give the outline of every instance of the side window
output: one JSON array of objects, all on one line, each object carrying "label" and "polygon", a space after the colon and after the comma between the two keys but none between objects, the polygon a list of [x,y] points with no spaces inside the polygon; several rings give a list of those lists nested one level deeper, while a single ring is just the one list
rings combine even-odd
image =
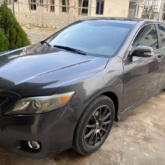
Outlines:
[{"label": "side window", "polygon": [[154,50],[158,48],[158,39],[156,30],[155,25],[147,25],[143,27],[138,34],[135,39],[132,46],[135,48],[136,47],[139,45],[148,46],[153,48]]},{"label": "side window", "polygon": [[158,26],[161,39],[162,43],[162,47],[165,47],[165,25],[159,24]]}]

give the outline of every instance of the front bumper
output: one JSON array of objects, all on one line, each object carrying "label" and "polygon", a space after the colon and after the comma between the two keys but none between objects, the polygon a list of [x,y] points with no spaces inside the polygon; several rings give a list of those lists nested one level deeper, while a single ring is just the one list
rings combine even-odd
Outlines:
[{"label": "front bumper", "polygon": [[[52,111],[48,113],[32,115],[28,115],[6,116],[0,116],[0,145],[5,148],[16,153],[35,158],[42,158],[59,153],[63,151],[72,147],[72,143],[74,131],[75,127],[80,116],[85,106],[81,106],[81,107],[73,109],[72,108],[64,107],[57,110]],[[32,152],[28,150],[25,150],[21,142],[24,141],[30,141],[36,141],[41,143],[41,150],[38,152]]]}]

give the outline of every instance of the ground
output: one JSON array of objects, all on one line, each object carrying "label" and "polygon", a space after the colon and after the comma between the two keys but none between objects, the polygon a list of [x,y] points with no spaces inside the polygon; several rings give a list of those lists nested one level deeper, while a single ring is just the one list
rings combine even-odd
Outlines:
[{"label": "ground", "polygon": [[[26,157],[7,151],[6,149],[0,148],[0,165],[63,165],[164,165],[165,163],[165,126],[165,91],[162,91],[134,110],[128,115],[120,121],[114,123],[112,130],[107,140],[104,144],[98,151],[93,154],[89,156],[82,156],[78,154],[71,149],[55,156],[50,157],[45,159],[38,159],[38,160]],[[28,36],[33,42],[33,43],[48,36],[48,34],[40,33],[40,34],[35,31],[28,31]]]},{"label": "ground", "polygon": [[28,35],[28,37],[30,40],[32,44],[36,43],[45,39],[48,38],[48,37],[56,32],[54,29],[54,31],[52,30],[47,30],[36,28],[28,29],[24,27],[24,29]]}]

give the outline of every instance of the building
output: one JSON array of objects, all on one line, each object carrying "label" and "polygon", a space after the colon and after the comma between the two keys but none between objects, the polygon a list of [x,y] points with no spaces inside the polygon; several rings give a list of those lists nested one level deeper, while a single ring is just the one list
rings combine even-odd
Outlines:
[{"label": "building", "polygon": [[[164,0],[12,0],[7,0],[9,6],[13,11],[13,1],[14,1],[14,7],[15,15],[17,19],[21,25],[27,25],[31,26],[49,28],[53,28],[60,29],[71,23],[80,19],[83,17],[127,17],[138,18],[157,19],[161,19],[163,14]],[[0,4],[3,0],[0,0]]]},{"label": "building", "polygon": [[139,18],[143,17],[141,18],[152,19],[157,19],[161,20],[162,18],[164,6],[164,0],[130,0],[129,15],[129,17]]},{"label": "building", "polygon": [[141,18],[142,16],[142,15],[144,8],[145,0],[130,0],[129,12],[128,16],[132,18]]},{"label": "building", "polygon": [[[14,0],[15,15],[18,21],[23,25],[28,24],[31,26],[55,28],[59,29],[83,17],[128,17],[129,6],[130,0]],[[9,7],[12,9],[12,0],[8,0]]]}]

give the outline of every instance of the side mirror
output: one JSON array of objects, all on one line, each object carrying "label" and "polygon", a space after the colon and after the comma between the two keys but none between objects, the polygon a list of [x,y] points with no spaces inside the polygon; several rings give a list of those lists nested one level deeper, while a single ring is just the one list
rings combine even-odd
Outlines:
[{"label": "side mirror", "polygon": [[150,57],[154,55],[154,51],[152,47],[144,46],[140,46],[142,45],[138,46],[137,46],[132,53],[132,56],[143,57]]}]

